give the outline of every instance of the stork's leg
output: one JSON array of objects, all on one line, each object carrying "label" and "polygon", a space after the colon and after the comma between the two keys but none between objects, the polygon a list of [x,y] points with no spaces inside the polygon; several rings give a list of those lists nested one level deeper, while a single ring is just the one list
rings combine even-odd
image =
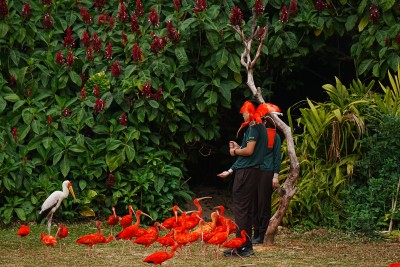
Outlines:
[{"label": "stork's leg", "polygon": [[48,222],[48,234],[50,235],[51,228],[52,218],[54,213],[52,212],[50,215]]}]

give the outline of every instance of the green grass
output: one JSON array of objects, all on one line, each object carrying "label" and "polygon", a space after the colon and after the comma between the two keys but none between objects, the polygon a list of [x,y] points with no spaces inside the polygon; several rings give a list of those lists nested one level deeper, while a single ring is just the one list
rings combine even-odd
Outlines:
[{"label": "green grass", "polygon": [[[386,266],[390,263],[400,262],[400,242],[387,239],[372,239],[322,231],[314,231],[302,234],[285,231],[280,231],[276,238],[276,245],[272,247],[255,246],[255,255],[247,258],[224,257],[220,251],[218,258],[214,252],[215,247],[208,244],[204,255],[199,242],[193,244],[190,248],[178,249],[173,258],[163,263],[162,266],[260,266],[283,267],[289,266],[298,267],[323,266],[366,266],[370,267],[379,266]],[[59,245],[47,249],[41,242],[40,236],[41,232],[47,233],[47,225],[31,225],[31,233],[22,239],[24,248],[20,251],[20,239],[17,233],[19,226],[0,229],[0,266],[122,266],[146,266],[143,260],[146,256],[156,251],[165,250],[157,243],[147,248],[130,242],[125,243],[121,240],[99,245],[95,249],[95,255],[86,256],[87,247],[75,243],[77,238],[86,234],[96,232],[95,222],[88,224],[66,224],[69,229],[69,235],[63,242],[61,254]],[[110,229],[106,225],[103,233],[107,236],[110,233]],[[56,234],[56,226],[52,227],[52,235]],[[120,230],[119,226],[114,233]]]}]

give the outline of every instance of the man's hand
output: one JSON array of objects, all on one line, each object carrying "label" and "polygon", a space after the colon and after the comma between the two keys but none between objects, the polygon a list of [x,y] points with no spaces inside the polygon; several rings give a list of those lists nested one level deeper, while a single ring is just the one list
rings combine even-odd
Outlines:
[{"label": "man's hand", "polygon": [[227,170],[229,171],[225,171],[219,174],[216,175],[221,178],[225,178],[232,174],[233,172],[233,170],[231,169]]}]

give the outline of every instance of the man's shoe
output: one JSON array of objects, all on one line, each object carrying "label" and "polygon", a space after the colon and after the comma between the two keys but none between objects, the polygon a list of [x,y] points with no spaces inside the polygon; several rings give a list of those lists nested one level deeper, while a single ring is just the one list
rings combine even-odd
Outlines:
[{"label": "man's shoe", "polygon": [[245,247],[242,247],[238,248],[235,252],[234,250],[232,256],[246,257],[250,257],[248,256],[254,255],[254,251],[253,248]]},{"label": "man's shoe", "polygon": [[252,244],[263,244],[263,238],[260,236],[257,237],[252,239]]},{"label": "man's shoe", "polygon": [[227,256],[231,256],[235,254],[236,254],[236,250],[231,248],[224,250],[223,254],[225,255],[223,256],[229,257]]}]

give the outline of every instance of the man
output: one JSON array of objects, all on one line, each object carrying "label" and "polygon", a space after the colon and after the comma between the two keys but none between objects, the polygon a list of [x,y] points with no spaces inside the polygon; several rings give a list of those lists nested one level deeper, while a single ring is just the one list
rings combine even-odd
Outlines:
[{"label": "man", "polygon": [[263,163],[260,168],[262,172],[257,188],[257,192],[254,197],[253,216],[253,224],[254,230],[252,242],[254,244],[262,244],[271,216],[271,201],[273,190],[273,188],[279,188],[279,181],[278,177],[281,165],[281,138],[276,132],[276,125],[272,118],[267,115],[268,113],[275,112],[280,112],[280,108],[270,103],[264,103],[259,105],[255,113],[255,116],[261,118],[266,127],[268,138],[268,144],[265,148],[267,152],[264,159]]},{"label": "man", "polygon": [[[217,175],[218,177],[225,178],[232,174],[235,170],[235,176],[232,191],[234,215],[237,226],[236,233],[236,237],[241,237],[240,230],[245,230],[248,235],[251,236],[253,219],[252,218],[252,212],[254,196],[256,194],[259,178],[262,173],[260,167],[266,155],[266,147],[268,142],[266,130],[265,126],[261,122],[257,122],[254,117],[255,109],[254,105],[250,102],[246,101],[241,108],[240,112],[243,116],[244,121],[239,129],[238,134],[242,129],[246,129],[240,147],[236,142],[232,141],[229,142],[231,156],[237,156],[237,159],[230,169]],[[251,240],[247,238],[245,243],[235,251],[229,249],[223,252],[225,256],[238,255],[242,257],[247,257],[254,254],[253,248]]]}]

